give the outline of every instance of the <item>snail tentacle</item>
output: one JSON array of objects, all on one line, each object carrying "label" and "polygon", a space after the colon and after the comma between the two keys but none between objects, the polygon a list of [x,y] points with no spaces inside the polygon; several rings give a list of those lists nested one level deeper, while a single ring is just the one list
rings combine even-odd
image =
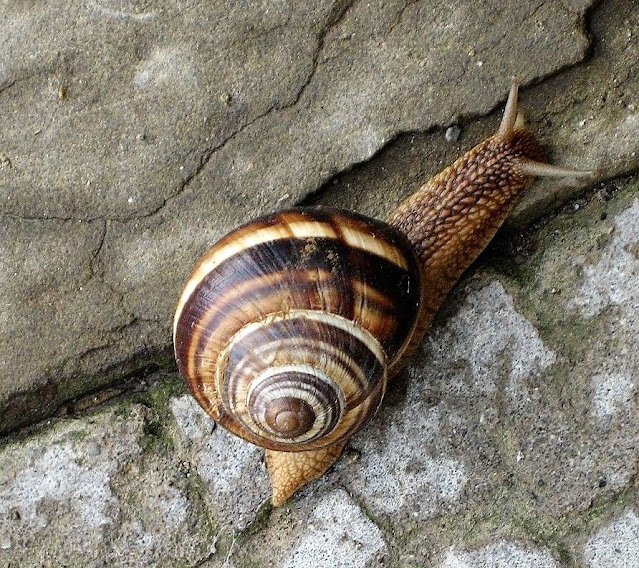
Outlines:
[{"label": "snail tentacle", "polygon": [[[513,77],[507,101],[502,119],[497,134],[501,139],[508,142],[512,140],[513,134],[518,118],[518,101],[519,77]],[[523,114],[520,121],[523,122]]]},{"label": "snail tentacle", "polygon": [[538,177],[571,178],[587,178],[594,177],[595,173],[593,171],[581,170],[560,167],[550,164],[522,158],[516,160],[516,165],[521,173],[529,176]]}]

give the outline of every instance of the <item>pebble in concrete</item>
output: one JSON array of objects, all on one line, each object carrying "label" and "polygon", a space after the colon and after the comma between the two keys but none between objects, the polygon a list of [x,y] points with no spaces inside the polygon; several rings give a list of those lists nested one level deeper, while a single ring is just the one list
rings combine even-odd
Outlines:
[{"label": "pebble in concrete", "polygon": [[[626,354],[631,347],[635,351],[639,349],[639,318],[637,310],[639,306],[639,288],[632,284],[639,281],[639,260],[636,253],[636,248],[639,241],[639,200],[635,199],[631,206],[615,217],[611,228],[612,238],[602,249],[600,257],[596,264],[584,264],[584,281],[572,304],[586,317],[592,318],[612,309],[616,315],[608,324],[611,332],[628,338],[629,345],[625,347]],[[632,411],[632,400],[637,388],[638,367],[636,359],[617,352],[615,357],[602,357],[600,364],[602,371],[591,376],[593,415],[605,427],[610,427],[613,418],[621,418]]]},{"label": "pebble in concrete", "polygon": [[[0,454],[0,533],[4,535],[3,545],[6,549],[23,548],[31,554],[42,552],[42,542],[51,543],[50,557],[61,561],[69,550],[78,547],[96,548],[101,542],[107,527],[116,521],[118,504],[109,484],[113,476],[121,466],[139,455],[138,435],[142,422],[142,415],[134,412],[128,422],[116,421],[112,430],[96,428],[95,424],[71,421],[61,424],[42,438],[36,437],[21,445],[7,446]],[[103,425],[107,415],[97,419]],[[60,539],[60,534],[65,534],[68,538]]]},{"label": "pebble in concrete", "polygon": [[469,552],[451,548],[445,552],[443,561],[439,564],[440,568],[556,568],[560,566],[547,551],[541,548],[534,548],[507,541],[500,541],[493,544],[488,545],[476,551]]},{"label": "pebble in concrete", "polygon": [[610,523],[597,531],[587,542],[583,550],[583,560],[589,568],[639,568],[639,517],[634,509],[630,509],[621,514]]},{"label": "pebble in concrete", "polygon": [[552,365],[556,357],[555,353],[544,344],[534,326],[518,312],[510,296],[498,281],[493,281],[479,290],[469,292],[458,312],[445,327],[436,329],[428,338],[427,357],[433,361],[432,365],[442,373],[460,361],[466,361],[472,376],[472,389],[483,395],[495,395],[498,390],[505,359],[508,370],[508,380],[505,387],[512,404],[518,405],[525,396],[525,379],[538,376]]},{"label": "pebble in concrete", "polygon": [[[384,413],[382,420],[387,418],[389,423],[384,425],[380,421],[365,430],[352,444],[361,455],[361,460],[348,472],[350,488],[378,513],[403,515],[410,514],[421,518],[435,516],[447,502],[457,500],[467,481],[467,474],[462,458],[444,447],[441,452],[430,454],[425,447],[429,440],[441,438],[441,413],[436,409],[430,411],[419,401],[405,407],[398,413]],[[349,464],[339,466],[347,468]]]},{"label": "pebble in concrete", "polygon": [[345,491],[337,489],[322,497],[311,511],[306,529],[282,564],[282,568],[301,568],[309,566],[316,568],[331,568],[335,567],[364,568],[369,560],[385,551],[386,547],[382,533],[378,527],[365,516],[361,510]]}]

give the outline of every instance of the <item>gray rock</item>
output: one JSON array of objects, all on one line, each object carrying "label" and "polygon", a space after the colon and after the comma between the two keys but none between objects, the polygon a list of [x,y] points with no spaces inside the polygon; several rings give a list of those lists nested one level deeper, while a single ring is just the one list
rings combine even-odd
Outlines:
[{"label": "gray rock", "polygon": [[370,426],[350,442],[362,457],[348,473],[348,486],[373,512],[415,522],[456,510],[478,490],[483,497],[487,488],[486,480],[503,481],[502,463],[489,457],[500,454],[498,437],[502,428],[501,403],[518,408],[528,395],[526,386],[540,377],[554,362],[555,354],[546,347],[531,324],[517,312],[510,297],[498,282],[492,281],[476,290],[465,290],[465,298],[443,328],[437,327],[428,335],[426,344],[415,363],[409,367],[407,388],[400,405],[386,405]]},{"label": "gray rock", "polygon": [[630,509],[613,520],[610,524],[599,529],[587,542],[583,550],[583,560],[589,568],[599,567],[620,568],[637,568],[639,564],[639,518],[634,509]]},{"label": "gray rock", "polygon": [[190,464],[205,485],[208,495],[210,504],[220,525],[236,531],[244,529],[254,520],[259,508],[270,498],[270,488],[263,460],[263,452],[258,448],[244,441],[221,428],[213,428],[214,423],[190,395],[171,400],[171,409],[178,426],[176,438],[182,449],[179,454],[180,458]]},{"label": "gray rock", "polygon": [[208,554],[210,533],[204,517],[198,519],[198,500],[188,493],[188,484],[181,479],[174,461],[165,459],[143,447],[150,441],[145,430],[153,423],[153,414],[140,405],[130,405],[120,411],[109,410],[87,418],[59,422],[25,440],[18,440],[0,449],[0,563],[4,566],[82,565],[103,566],[167,566],[181,562],[192,563]]},{"label": "gray rock", "polygon": [[[553,330],[548,336],[560,354],[547,387],[558,394],[552,402],[537,390],[533,390],[529,407],[509,415],[514,424],[527,424],[525,440],[521,439],[520,451],[525,458],[520,464],[531,482],[544,482],[535,492],[539,499],[555,513],[589,507],[593,498],[592,489],[601,479],[607,493],[621,490],[636,476],[638,464],[635,444],[619,431],[636,438],[639,434],[639,415],[637,411],[636,378],[639,374],[638,362],[630,353],[637,351],[636,293],[637,269],[635,257],[627,254],[639,241],[636,227],[639,202],[627,194],[629,206],[614,217],[596,221],[592,213],[586,226],[561,237],[561,248],[548,248],[540,256],[540,276],[524,289],[531,306],[547,330]],[[571,466],[568,472],[555,468],[558,461]],[[602,246],[597,249],[593,242],[597,237]],[[562,235],[562,228],[558,226],[555,235]]]},{"label": "gray rock", "polygon": [[526,547],[519,544],[505,541],[501,541],[494,544],[488,545],[479,550],[471,552],[458,550],[454,548],[448,549],[439,567],[444,568],[508,568],[514,566],[521,568],[558,568],[559,565],[548,552],[542,549]]},{"label": "gray rock", "polygon": [[310,514],[307,525],[291,551],[281,564],[282,568],[302,568],[310,565],[320,568],[342,567],[363,568],[371,565],[369,561],[374,558],[381,559],[386,547],[382,533],[378,527],[368,519],[357,505],[343,490],[335,490],[319,499]]}]

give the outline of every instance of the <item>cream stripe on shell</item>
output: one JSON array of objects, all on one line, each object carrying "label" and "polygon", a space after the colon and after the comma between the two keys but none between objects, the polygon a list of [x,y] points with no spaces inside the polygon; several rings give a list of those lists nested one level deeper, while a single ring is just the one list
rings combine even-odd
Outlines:
[{"label": "cream stripe on shell", "polygon": [[[238,253],[267,242],[291,238],[340,238],[329,223],[323,223],[316,220],[285,222],[281,224],[265,227],[243,234],[239,234],[221,248],[216,247],[207,254],[196,267],[187,282],[178,303],[174,319],[173,333],[175,338],[178,321],[185,304],[195,289],[206,276],[221,263]],[[404,269],[408,268],[406,260],[400,249],[369,234],[345,226],[340,229],[341,233],[341,240],[352,247],[380,256]]]}]

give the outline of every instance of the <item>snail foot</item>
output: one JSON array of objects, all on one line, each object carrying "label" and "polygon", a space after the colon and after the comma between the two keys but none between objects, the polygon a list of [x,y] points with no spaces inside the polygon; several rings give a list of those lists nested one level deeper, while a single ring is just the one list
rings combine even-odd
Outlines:
[{"label": "snail foot", "polygon": [[272,505],[280,506],[301,487],[322,475],[340,456],[346,443],[346,441],[319,449],[297,452],[285,452],[266,449],[266,463],[270,477],[272,489]]}]

